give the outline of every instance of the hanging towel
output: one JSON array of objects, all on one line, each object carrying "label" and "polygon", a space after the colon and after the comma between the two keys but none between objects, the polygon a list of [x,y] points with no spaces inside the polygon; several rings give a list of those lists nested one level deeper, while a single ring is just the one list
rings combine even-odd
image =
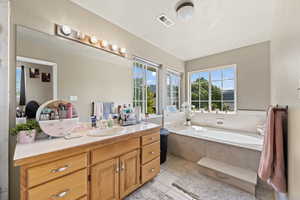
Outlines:
[{"label": "hanging towel", "polygon": [[110,114],[113,114],[113,110],[114,104],[113,102],[107,102],[103,103],[103,117],[104,119],[108,119]]},{"label": "hanging towel", "polygon": [[287,116],[286,112],[281,110],[277,110],[272,107],[269,107],[267,113],[267,117],[266,130],[264,138],[264,143],[259,166],[258,173],[259,177],[263,180],[268,182],[277,192],[285,193],[287,192],[285,171],[284,146],[284,139],[283,122]]},{"label": "hanging towel", "polygon": [[99,120],[103,118],[103,103],[99,102],[94,102],[94,115],[95,115],[97,120]]}]

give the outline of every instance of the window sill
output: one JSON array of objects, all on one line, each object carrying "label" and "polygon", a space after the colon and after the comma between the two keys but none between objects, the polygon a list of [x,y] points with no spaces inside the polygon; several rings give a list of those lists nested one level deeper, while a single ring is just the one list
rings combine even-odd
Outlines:
[{"label": "window sill", "polygon": [[194,113],[200,114],[198,113],[203,114],[208,114],[223,115],[233,115],[237,114],[237,111],[229,112],[218,112],[210,111],[212,112],[204,111],[205,112],[199,111],[195,111]]}]

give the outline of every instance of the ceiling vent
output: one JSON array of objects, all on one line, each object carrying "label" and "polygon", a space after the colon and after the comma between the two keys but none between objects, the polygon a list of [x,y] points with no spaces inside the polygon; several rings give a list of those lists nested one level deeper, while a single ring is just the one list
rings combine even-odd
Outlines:
[{"label": "ceiling vent", "polygon": [[161,23],[168,28],[175,24],[173,21],[164,14],[161,14],[161,15],[157,17],[157,20]]}]

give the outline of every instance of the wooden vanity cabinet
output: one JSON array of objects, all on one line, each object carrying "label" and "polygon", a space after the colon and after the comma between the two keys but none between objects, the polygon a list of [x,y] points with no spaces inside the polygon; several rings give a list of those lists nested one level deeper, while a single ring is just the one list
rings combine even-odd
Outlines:
[{"label": "wooden vanity cabinet", "polygon": [[118,200],[123,199],[142,185],[156,176],[160,170],[159,158],[160,154],[159,128],[152,129],[131,134],[125,137],[118,137],[73,148],[41,155],[21,160],[15,161],[15,165],[20,167],[20,178],[21,200],[55,200],[59,199],[66,200]]},{"label": "wooden vanity cabinet", "polygon": [[117,158],[115,159],[109,160],[91,167],[91,200],[115,200],[119,199],[119,159]]}]

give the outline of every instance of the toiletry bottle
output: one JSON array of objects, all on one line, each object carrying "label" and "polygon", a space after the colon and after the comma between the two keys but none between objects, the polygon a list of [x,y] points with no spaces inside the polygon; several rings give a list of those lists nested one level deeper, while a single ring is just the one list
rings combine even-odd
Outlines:
[{"label": "toiletry bottle", "polygon": [[108,128],[112,128],[113,126],[113,120],[111,115],[110,113],[109,118],[107,124],[108,122]]}]

